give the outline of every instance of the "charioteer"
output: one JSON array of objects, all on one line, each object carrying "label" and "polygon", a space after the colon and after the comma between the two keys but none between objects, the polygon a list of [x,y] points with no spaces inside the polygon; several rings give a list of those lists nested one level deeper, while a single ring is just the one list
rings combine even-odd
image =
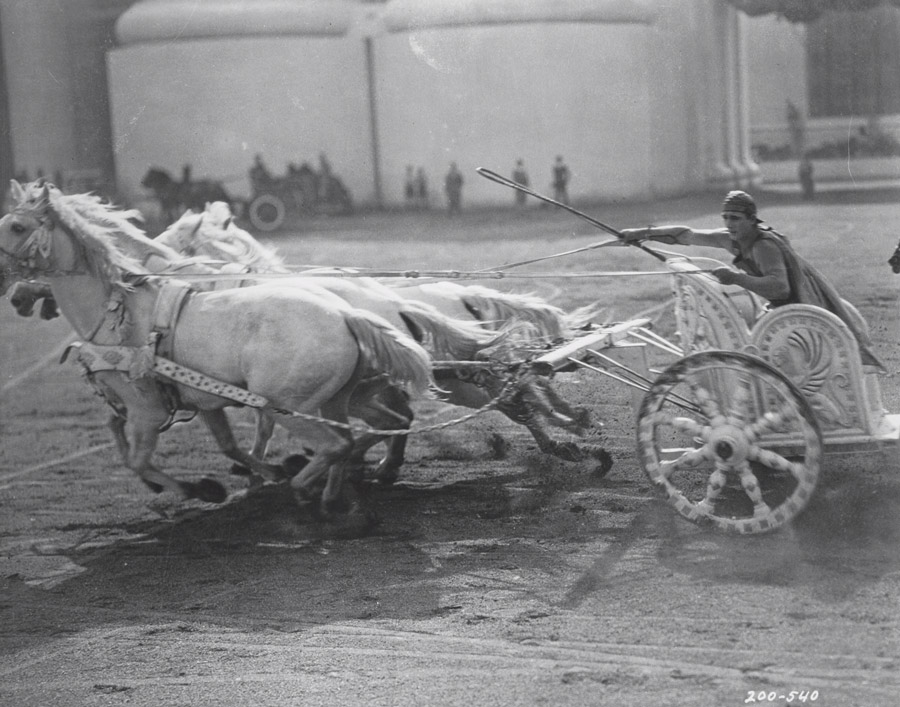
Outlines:
[{"label": "charioteer", "polygon": [[619,233],[626,243],[638,243],[645,240],[687,246],[703,246],[721,248],[733,254],[732,267],[718,267],[711,273],[723,285],[737,285],[767,300],[770,308],[796,303],[814,305],[832,312],[846,324],[858,342],[863,363],[875,366],[885,372],[884,366],[873,352],[867,324],[855,307],[841,297],[833,285],[813,266],[796,253],[786,237],[765,224],[757,215],[757,206],[753,198],[744,191],[734,190],[726,195],[722,208],[724,227],[713,229],[696,229],[681,225],[656,226],[643,228],[624,229]]}]

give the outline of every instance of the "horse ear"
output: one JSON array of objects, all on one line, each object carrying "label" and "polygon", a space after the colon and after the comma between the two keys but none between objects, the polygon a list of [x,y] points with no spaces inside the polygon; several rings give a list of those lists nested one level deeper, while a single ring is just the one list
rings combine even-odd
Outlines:
[{"label": "horse ear", "polygon": [[40,202],[43,208],[47,209],[50,205],[50,193],[49,184],[45,181],[42,186],[40,198]]},{"label": "horse ear", "polygon": [[233,216],[229,216],[226,220],[223,225],[223,229],[226,230],[230,227],[233,221]]},{"label": "horse ear", "polygon": [[11,195],[16,201],[22,203],[25,199],[25,191],[21,184],[17,180],[13,179],[10,182],[10,191]]}]

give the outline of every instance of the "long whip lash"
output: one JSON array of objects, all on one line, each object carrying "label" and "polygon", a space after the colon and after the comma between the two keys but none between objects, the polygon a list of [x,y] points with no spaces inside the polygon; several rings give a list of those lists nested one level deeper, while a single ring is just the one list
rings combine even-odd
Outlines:
[{"label": "long whip lash", "polygon": [[[614,236],[624,242],[621,232],[594,218],[572,207],[533,190],[526,186],[505,177],[491,170],[480,167],[475,170],[486,178],[497,183],[517,190],[570,212],[594,226]],[[666,257],[660,253],[640,243],[627,243],[644,251],[663,262],[667,261]],[[599,244],[585,248],[600,247]]]}]

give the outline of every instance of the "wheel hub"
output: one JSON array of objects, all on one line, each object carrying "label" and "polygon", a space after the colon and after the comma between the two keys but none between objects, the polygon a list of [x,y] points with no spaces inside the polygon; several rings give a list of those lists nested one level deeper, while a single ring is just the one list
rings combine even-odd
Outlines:
[{"label": "wheel hub", "polygon": [[732,425],[727,425],[712,431],[708,443],[708,447],[719,461],[732,465],[737,464],[745,460],[750,446],[746,436],[742,430]]}]

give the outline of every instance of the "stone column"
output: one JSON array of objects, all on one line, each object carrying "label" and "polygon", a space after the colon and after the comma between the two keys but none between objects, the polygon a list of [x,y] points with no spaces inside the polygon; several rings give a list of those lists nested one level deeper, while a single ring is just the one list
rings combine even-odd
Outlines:
[{"label": "stone column", "polygon": [[74,99],[71,72],[71,58],[66,34],[69,29],[64,2],[33,2],[29,0],[0,0],[0,27],[2,31],[3,59],[6,75],[13,160],[17,171],[25,170],[32,179],[40,169],[50,179],[56,171],[72,168],[76,163],[76,142],[72,107]]},{"label": "stone column", "polygon": [[762,179],[760,166],[753,159],[751,147],[750,127],[749,84],[747,76],[746,31],[744,24],[747,20],[745,16],[733,9],[729,8],[733,18],[731,22],[734,27],[733,60],[731,83],[734,87],[735,98],[734,115],[735,125],[734,134],[736,142],[735,149],[738,183],[742,187],[750,187],[758,185]]},{"label": "stone column", "polygon": [[711,185],[723,188],[746,187],[758,184],[760,180],[760,168],[753,162],[750,145],[748,82],[746,76],[747,67],[742,20],[737,10],[724,3],[707,0],[709,24],[705,29],[712,43],[711,54],[713,62],[705,77],[710,81],[709,110],[713,120],[718,121],[710,138],[711,153],[708,168],[708,180]]}]

